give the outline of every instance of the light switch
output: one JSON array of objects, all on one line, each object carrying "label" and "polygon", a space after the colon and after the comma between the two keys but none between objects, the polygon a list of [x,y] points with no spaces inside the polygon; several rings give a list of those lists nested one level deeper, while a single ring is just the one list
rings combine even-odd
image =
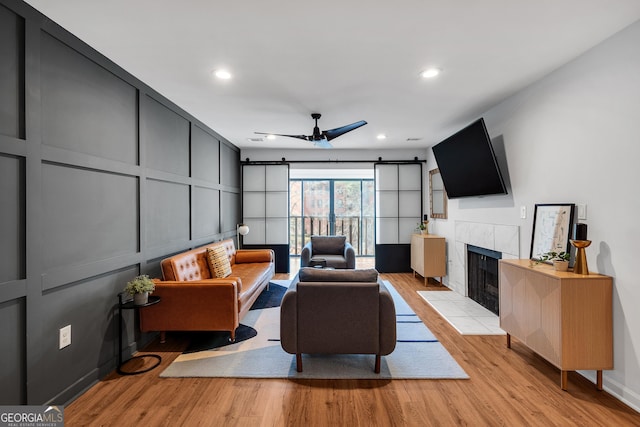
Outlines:
[{"label": "light switch", "polygon": [[577,204],[577,208],[578,212],[577,214],[578,220],[586,220],[587,218],[587,205],[585,204]]}]

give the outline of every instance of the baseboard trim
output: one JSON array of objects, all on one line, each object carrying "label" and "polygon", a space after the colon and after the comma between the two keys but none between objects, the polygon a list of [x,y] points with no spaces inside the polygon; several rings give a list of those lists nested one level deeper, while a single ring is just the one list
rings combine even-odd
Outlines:
[{"label": "baseboard trim", "polygon": [[[603,390],[607,392],[622,402],[636,411],[640,413],[640,395],[626,386],[613,379],[609,378],[604,370],[603,375]],[[576,371],[581,375],[595,384],[596,380],[595,371]]]}]

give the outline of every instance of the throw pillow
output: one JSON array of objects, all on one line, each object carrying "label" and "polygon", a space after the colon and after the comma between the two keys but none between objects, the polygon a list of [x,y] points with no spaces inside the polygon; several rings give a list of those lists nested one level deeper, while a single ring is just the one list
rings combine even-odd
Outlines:
[{"label": "throw pillow", "polygon": [[207,259],[211,273],[212,277],[223,278],[228,276],[232,273],[231,267],[227,253],[226,248],[222,245],[218,245],[214,247],[207,248]]}]

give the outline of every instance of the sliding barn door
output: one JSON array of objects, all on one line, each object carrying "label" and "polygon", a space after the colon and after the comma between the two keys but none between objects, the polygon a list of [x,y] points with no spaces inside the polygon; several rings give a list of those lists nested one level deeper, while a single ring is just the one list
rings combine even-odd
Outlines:
[{"label": "sliding barn door", "polygon": [[242,211],[243,223],[249,226],[249,233],[245,236],[240,237],[243,249],[269,248],[276,252],[276,272],[289,273],[289,164],[266,165],[261,163],[255,165],[242,165]]},{"label": "sliding barn door", "polygon": [[376,269],[381,272],[404,272],[411,271],[410,262],[410,248],[411,236],[422,217],[423,183],[421,163],[401,164],[375,164],[376,230]]}]

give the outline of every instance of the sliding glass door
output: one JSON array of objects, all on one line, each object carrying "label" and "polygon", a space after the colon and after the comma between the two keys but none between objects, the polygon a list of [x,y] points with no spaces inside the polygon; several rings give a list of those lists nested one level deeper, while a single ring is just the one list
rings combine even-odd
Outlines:
[{"label": "sliding glass door", "polygon": [[356,251],[359,256],[374,254],[374,185],[373,180],[363,179],[291,179],[290,184],[290,249],[292,255],[299,255],[302,248],[312,235],[345,235]]}]

